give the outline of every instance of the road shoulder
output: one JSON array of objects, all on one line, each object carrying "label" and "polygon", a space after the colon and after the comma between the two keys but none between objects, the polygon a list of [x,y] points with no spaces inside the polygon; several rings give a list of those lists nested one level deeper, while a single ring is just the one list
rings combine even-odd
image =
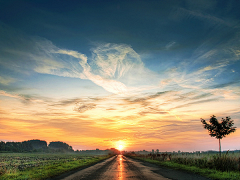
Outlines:
[{"label": "road shoulder", "polygon": [[[133,159],[143,164],[143,165],[155,168],[156,169],[152,171],[155,173],[161,175],[164,177],[174,180],[211,180],[211,179],[200,175],[183,170],[175,169],[170,168],[156,164],[133,158],[131,159]],[[129,158],[131,158],[130,156]]]},{"label": "road shoulder", "polygon": [[52,177],[45,180],[61,180],[67,177],[80,171],[88,168],[100,163],[107,161],[112,158],[114,158],[114,155],[113,157],[109,157],[109,158],[98,161],[94,163],[92,163],[88,165],[77,168],[73,170],[71,170],[57,176]]}]

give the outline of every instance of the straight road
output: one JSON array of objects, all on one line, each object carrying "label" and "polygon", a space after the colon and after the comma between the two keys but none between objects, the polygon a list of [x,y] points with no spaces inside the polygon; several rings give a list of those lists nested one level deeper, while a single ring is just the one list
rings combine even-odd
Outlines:
[{"label": "straight road", "polygon": [[185,172],[164,168],[145,162],[143,162],[126,157],[122,155],[117,155],[102,162],[81,170],[73,174],[61,179],[64,180],[129,180],[127,179],[134,180],[170,180],[168,179],[177,180],[209,180],[209,179],[202,177],[198,175],[192,174]]}]

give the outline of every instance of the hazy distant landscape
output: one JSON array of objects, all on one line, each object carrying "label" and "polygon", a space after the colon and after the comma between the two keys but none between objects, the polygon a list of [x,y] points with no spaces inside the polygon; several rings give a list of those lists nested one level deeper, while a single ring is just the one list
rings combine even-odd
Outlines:
[{"label": "hazy distant landscape", "polygon": [[214,179],[238,179],[240,175],[239,169],[240,165],[240,150],[228,151],[223,151],[221,157],[218,151],[208,150],[210,151],[180,152],[182,151],[174,152],[161,152],[157,149],[150,151],[143,150],[139,151],[121,151],[115,148],[111,148],[104,150],[97,149],[93,150],[78,150],[74,151],[71,146],[61,141],[51,142],[47,145],[47,141],[34,139],[35,140],[31,140],[20,142],[0,142],[0,179],[38,179],[55,178],[64,173],[94,164],[98,162],[116,155],[121,155],[167,167],[180,169],[196,173]]}]

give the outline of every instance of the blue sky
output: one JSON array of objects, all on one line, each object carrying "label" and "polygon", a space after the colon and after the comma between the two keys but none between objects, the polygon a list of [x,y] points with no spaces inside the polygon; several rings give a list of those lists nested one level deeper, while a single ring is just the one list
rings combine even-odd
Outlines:
[{"label": "blue sky", "polygon": [[[70,143],[75,149],[94,148],[104,148],[121,145],[128,149],[159,149],[164,151],[171,150],[197,150],[218,149],[217,140],[211,138],[202,127],[200,118],[208,119],[213,113],[220,119],[227,116],[231,116],[237,129],[240,125],[239,113],[240,97],[240,24],[239,1],[189,1],[57,1],[6,1],[0,0],[0,98],[1,128],[0,139],[8,141],[21,141],[32,138],[43,139],[48,141],[61,140]],[[235,142],[239,140],[239,134],[238,131],[223,140],[223,149],[239,149]]]}]

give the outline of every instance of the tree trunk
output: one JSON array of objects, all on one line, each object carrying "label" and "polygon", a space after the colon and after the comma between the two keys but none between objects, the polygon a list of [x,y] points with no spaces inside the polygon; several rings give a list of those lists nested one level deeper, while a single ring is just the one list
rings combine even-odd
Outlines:
[{"label": "tree trunk", "polygon": [[219,152],[221,158],[221,146],[220,137],[219,139]]}]

